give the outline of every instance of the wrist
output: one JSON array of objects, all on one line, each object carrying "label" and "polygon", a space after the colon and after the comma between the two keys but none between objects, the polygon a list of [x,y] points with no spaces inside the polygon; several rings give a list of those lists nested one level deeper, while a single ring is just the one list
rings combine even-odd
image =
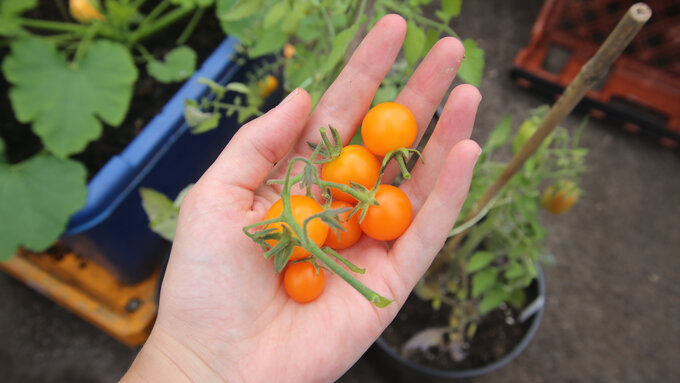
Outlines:
[{"label": "wrist", "polygon": [[194,352],[170,336],[158,331],[154,331],[138,354],[130,368],[120,381],[120,383],[147,382],[189,383],[208,382],[225,382],[225,380]]}]

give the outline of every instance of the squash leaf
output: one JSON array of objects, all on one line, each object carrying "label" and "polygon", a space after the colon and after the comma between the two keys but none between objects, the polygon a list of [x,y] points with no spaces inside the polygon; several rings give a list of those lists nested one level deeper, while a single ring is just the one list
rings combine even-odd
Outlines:
[{"label": "squash leaf", "polygon": [[61,159],[48,154],[40,154],[18,164],[0,163],[0,217],[4,217],[0,221],[0,261],[12,257],[17,247],[22,246],[31,250],[40,251],[50,246],[64,230],[70,216],[85,204],[87,191],[86,182],[86,169],[78,162],[67,159]]},{"label": "squash leaf", "polygon": [[195,72],[197,56],[194,50],[185,46],[181,46],[172,50],[165,55],[164,62],[154,60],[148,63],[147,68],[150,75],[160,82],[165,83],[177,82],[187,79]]},{"label": "squash leaf", "polygon": [[126,48],[119,44],[102,40],[91,43],[79,63],[69,63],[64,55],[58,52],[54,46],[44,39],[29,37],[11,43],[11,52],[3,63],[2,69],[7,79],[12,85],[9,94],[15,115],[20,122],[32,124],[32,129],[41,139],[45,147],[55,155],[63,158],[83,150],[88,143],[101,135],[101,121],[114,126],[119,125],[125,117],[132,95],[133,85],[137,77],[137,71],[132,58]]}]

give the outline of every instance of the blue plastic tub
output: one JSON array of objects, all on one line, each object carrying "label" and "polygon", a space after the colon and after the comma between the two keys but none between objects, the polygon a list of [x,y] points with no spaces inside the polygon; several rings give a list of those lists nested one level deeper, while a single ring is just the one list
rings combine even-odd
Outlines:
[{"label": "blue plastic tub", "polygon": [[207,86],[197,83],[198,78],[208,78],[223,84],[232,81],[242,81],[245,69],[234,62],[236,39],[226,38],[203,64],[199,71],[176,93],[163,109],[119,155],[113,157],[89,182],[86,206],[72,216],[62,240],[70,248],[108,269],[123,282],[133,284],[141,281],[150,275],[159,264],[161,258],[168,250],[170,244],[150,230],[138,190],[142,187],[153,188],[174,198],[187,184],[195,182],[214,160],[240,126],[234,118],[223,118],[219,127],[209,132],[197,135],[190,133],[183,116],[184,102],[187,98],[197,100],[208,93]]}]

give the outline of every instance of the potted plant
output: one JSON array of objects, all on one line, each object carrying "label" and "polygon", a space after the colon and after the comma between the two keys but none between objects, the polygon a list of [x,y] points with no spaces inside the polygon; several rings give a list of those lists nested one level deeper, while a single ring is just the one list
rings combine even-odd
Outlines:
[{"label": "potted plant", "polygon": [[[400,367],[391,370],[410,378],[419,377],[416,381],[472,377],[487,373],[501,367],[517,356],[535,335],[542,317],[545,298],[545,284],[538,262],[554,260],[543,244],[547,233],[540,222],[539,215],[542,206],[553,214],[565,213],[578,199],[578,179],[584,168],[583,162],[586,150],[578,146],[578,139],[584,123],[572,137],[563,127],[556,129],[493,200],[471,219],[464,218],[486,189],[499,175],[507,164],[491,158],[506,148],[516,154],[537,128],[549,108],[544,106],[533,111],[511,140],[511,122],[508,116],[493,130],[476,165],[469,194],[456,227],[451,231],[450,239],[393,322],[375,344],[384,359]],[[468,233],[459,243],[461,232]]]},{"label": "potted plant", "polygon": [[[47,248],[59,238],[67,245],[104,266],[124,282],[135,283],[149,275],[156,266],[165,245],[147,231],[137,194],[130,192],[143,184],[171,192],[176,184],[189,182],[202,172],[236,128],[235,120],[223,121],[224,127],[204,137],[192,137],[182,119],[184,99],[200,99],[210,87],[197,81],[200,77],[223,82],[243,78],[242,67],[231,60],[236,54],[236,39],[231,38],[219,43],[224,37],[216,19],[198,23],[213,4],[213,0],[148,2],[140,1],[107,1],[104,7],[96,1],[25,1],[3,1],[0,5],[3,80],[0,84],[10,94],[1,107],[17,119],[4,121],[0,131],[0,178],[2,185],[0,209],[4,217],[18,217],[0,224],[0,260],[9,259],[19,246],[38,251]],[[195,158],[190,151],[200,147],[209,157]],[[197,60],[208,58],[193,78]],[[158,38],[159,32],[168,30],[172,40]],[[190,79],[178,92],[175,83]],[[166,96],[176,92],[169,102]]]}]

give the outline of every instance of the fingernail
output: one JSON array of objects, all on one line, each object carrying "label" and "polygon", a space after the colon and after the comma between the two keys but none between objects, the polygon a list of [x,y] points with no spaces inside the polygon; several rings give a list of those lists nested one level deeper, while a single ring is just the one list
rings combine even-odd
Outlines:
[{"label": "fingernail", "polygon": [[482,151],[482,148],[480,147],[474,162],[473,167],[475,166],[478,160],[481,155]]},{"label": "fingernail", "polygon": [[279,105],[280,106],[285,104],[294,98],[299,92],[299,88],[297,88],[293,91],[280,102]]}]

